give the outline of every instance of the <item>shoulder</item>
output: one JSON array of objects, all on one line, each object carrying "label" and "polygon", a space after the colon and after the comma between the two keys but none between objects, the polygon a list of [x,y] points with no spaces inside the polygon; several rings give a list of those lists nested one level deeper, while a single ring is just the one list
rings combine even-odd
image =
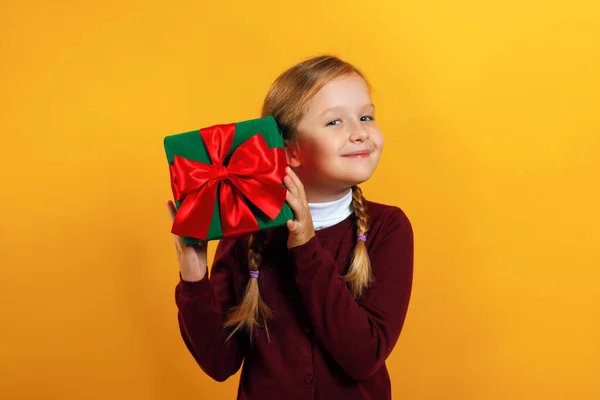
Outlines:
[{"label": "shoulder", "polygon": [[414,245],[413,228],[410,220],[406,213],[400,207],[368,201],[366,203],[369,226],[367,246],[370,253],[375,254],[385,253],[388,251],[401,252],[407,254],[412,254]]},{"label": "shoulder", "polygon": [[410,233],[412,237],[412,225],[410,220],[404,210],[397,206],[389,205],[370,201],[366,201],[366,206],[367,212],[369,219],[370,231],[372,234],[379,233],[392,233],[399,230],[405,233]]},{"label": "shoulder", "polygon": [[400,207],[371,202],[367,202],[367,211],[370,222],[370,229],[368,233],[367,247],[371,261],[374,274],[376,278],[394,279],[394,275],[399,281],[398,285],[411,285],[414,254],[414,242],[412,225],[406,213]]}]

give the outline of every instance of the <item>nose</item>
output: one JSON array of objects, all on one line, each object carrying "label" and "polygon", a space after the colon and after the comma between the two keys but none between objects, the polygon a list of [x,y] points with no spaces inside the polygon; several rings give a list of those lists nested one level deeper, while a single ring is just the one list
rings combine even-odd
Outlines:
[{"label": "nose", "polygon": [[358,123],[354,123],[350,128],[351,129],[350,134],[350,141],[354,143],[359,143],[366,142],[369,138],[370,136],[368,131],[365,127]]}]

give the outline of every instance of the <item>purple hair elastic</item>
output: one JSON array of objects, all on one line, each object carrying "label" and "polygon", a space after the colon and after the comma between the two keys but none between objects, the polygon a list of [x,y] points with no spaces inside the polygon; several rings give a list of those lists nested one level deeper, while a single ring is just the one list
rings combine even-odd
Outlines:
[{"label": "purple hair elastic", "polygon": [[359,234],[358,236],[357,234],[357,239],[360,241],[366,242],[367,240],[366,236],[364,235]]},{"label": "purple hair elastic", "polygon": [[258,279],[259,275],[259,271],[250,271],[250,277],[253,278]]}]

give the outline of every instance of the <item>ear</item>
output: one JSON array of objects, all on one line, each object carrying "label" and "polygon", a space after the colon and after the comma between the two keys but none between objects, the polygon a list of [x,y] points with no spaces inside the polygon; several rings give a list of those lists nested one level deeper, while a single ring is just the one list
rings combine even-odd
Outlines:
[{"label": "ear", "polygon": [[301,166],[300,157],[300,153],[298,144],[285,140],[284,142],[287,161],[288,165],[289,165],[293,168],[297,168],[297,167]]}]

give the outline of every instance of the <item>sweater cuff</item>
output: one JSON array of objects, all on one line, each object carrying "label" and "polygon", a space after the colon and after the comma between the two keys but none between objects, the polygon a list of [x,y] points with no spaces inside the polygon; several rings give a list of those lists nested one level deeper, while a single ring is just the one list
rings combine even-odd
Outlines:
[{"label": "sweater cuff", "polygon": [[179,273],[180,283],[181,290],[183,295],[190,297],[201,296],[211,296],[211,290],[210,281],[207,273],[202,280],[193,282],[183,280],[181,273]]}]

